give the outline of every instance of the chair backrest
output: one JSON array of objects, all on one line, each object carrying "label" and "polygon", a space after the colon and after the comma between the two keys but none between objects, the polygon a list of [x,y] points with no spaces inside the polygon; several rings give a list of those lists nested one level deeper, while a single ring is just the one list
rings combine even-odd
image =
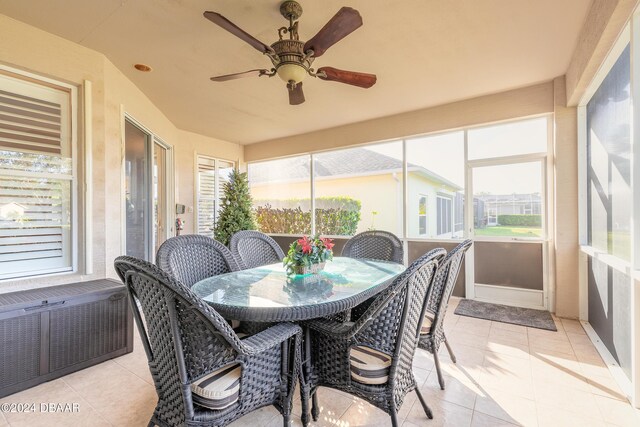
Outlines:
[{"label": "chair backrest", "polygon": [[434,315],[430,333],[433,335],[441,335],[443,332],[443,324],[449,300],[452,294],[454,288],[466,253],[473,243],[469,238],[461,243],[448,253],[445,259],[440,263],[432,284],[427,294],[425,310]]},{"label": "chair backrest", "polygon": [[221,243],[209,237],[200,235],[181,235],[166,240],[159,248],[156,257],[156,264],[163,270],[173,276],[183,284],[190,288],[196,283],[204,279],[221,274],[240,270],[239,266],[228,248]]},{"label": "chair backrest", "polygon": [[398,237],[389,232],[377,230],[367,231],[357,234],[347,241],[341,252],[341,256],[353,258],[362,258],[387,261],[391,261],[399,263],[403,263],[404,254],[402,242]]},{"label": "chair backrest", "polygon": [[236,358],[242,344],[237,336],[225,320],[214,310],[194,294],[185,286],[151,263],[128,256],[120,256],[115,261],[115,268],[120,278],[127,287],[130,298],[132,310],[140,333],[159,400],[158,407],[163,419],[173,425],[185,425],[185,419],[191,419],[194,413],[190,388],[183,386],[204,373],[229,363]]},{"label": "chair backrest", "polygon": [[364,345],[369,345],[388,354],[392,355],[392,364],[390,372],[390,381],[393,376],[399,376],[410,383],[410,379],[413,357],[417,346],[422,314],[426,295],[434,276],[438,263],[446,256],[446,250],[438,248],[427,253],[415,261],[384,291],[377,297],[356,323],[364,324],[356,336],[357,343]]},{"label": "chair backrest", "polygon": [[258,231],[243,230],[237,232],[231,237],[229,245],[231,251],[241,269],[246,269],[281,262],[285,255],[276,241],[267,235]]}]

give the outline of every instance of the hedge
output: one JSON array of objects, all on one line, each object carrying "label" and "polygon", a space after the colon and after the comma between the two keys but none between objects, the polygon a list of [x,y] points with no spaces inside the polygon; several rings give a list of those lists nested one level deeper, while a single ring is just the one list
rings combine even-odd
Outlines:
[{"label": "hedge", "polygon": [[542,223],[542,216],[539,214],[516,214],[514,215],[498,215],[498,224],[502,226],[531,226],[540,227]]},{"label": "hedge", "polygon": [[[311,224],[310,199],[290,199],[286,200],[256,201],[255,212],[259,230],[265,233],[290,234],[309,234],[311,230]],[[323,235],[354,235],[361,218],[361,201],[348,197],[322,197],[316,199],[316,232]]]}]

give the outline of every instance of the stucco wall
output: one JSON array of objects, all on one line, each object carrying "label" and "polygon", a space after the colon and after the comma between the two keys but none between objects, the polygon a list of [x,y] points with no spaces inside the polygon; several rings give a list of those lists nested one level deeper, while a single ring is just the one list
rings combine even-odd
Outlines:
[{"label": "stucco wall", "polygon": [[[79,244],[79,263],[80,269],[79,273],[4,282],[0,284],[0,293],[38,286],[52,285],[103,277],[114,277],[113,259],[122,253],[121,230],[121,159],[122,111],[126,112],[175,149],[175,184],[176,202],[193,207],[194,158],[196,153],[242,162],[243,150],[241,146],[177,129],[162,112],[102,54],[7,17],[0,14],[0,60],[5,65],[38,74],[80,87],[86,79],[92,82],[91,104],[92,114],[90,118],[93,137],[91,154],[93,171],[89,180],[93,193],[92,226],[93,275],[89,276],[82,275],[83,243]],[[187,214],[185,232],[190,232],[196,221],[192,214]],[[84,145],[82,135],[83,121],[81,117],[78,144],[81,152]],[[83,157],[78,156],[79,165],[83,164]],[[77,181],[82,184],[82,174]],[[85,213],[80,208],[79,217]]]}]

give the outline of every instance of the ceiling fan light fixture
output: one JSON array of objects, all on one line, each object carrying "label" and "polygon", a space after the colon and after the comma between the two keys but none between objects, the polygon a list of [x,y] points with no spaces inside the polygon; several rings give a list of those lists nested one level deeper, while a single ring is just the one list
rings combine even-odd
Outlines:
[{"label": "ceiling fan light fixture", "polygon": [[304,80],[308,73],[308,71],[302,66],[298,64],[292,63],[280,64],[276,70],[278,75],[284,82],[289,83],[291,80],[297,84]]}]

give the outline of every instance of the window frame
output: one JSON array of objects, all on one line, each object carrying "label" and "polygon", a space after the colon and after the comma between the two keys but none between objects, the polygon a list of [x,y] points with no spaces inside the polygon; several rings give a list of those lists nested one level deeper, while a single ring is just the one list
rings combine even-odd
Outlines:
[{"label": "window frame", "polygon": [[[79,230],[82,225],[86,232],[87,219],[80,216],[79,208],[80,204],[79,200],[81,196],[78,188],[79,174],[78,127],[80,119],[79,110],[80,99],[78,86],[20,69],[0,64],[0,74],[20,80],[27,84],[44,86],[69,93],[69,115],[63,119],[69,121],[69,157],[71,161],[70,193],[70,230],[69,237],[70,265],[62,267],[51,268],[25,273],[9,274],[0,279],[0,283],[20,281],[36,278],[74,274],[78,272],[79,246]],[[84,252],[85,263],[91,256],[91,249]],[[34,151],[28,150],[7,150],[11,151],[29,153]],[[50,178],[60,178],[54,174]],[[83,194],[83,201],[86,200],[86,194]],[[85,172],[84,180],[88,179]],[[87,153],[82,154],[87,158]],[[42,173],[36,176],[43,176]],[[85,103],[84,108],[88,108]]]},{"label": "window frame", "polygon": [[[428,196],[425,194],[418,194],[418,213],[417,217],[418,221],[418,234],[422,236],[423,235],[428,235]],[[424,233],[420,233],[420,221],[423,217],[425,221],[425,228]],[[420,208],[421,200],[424,199],[425,207],[425,212],[424,214],[420,214]]]},{"label": "window frame", "polygon": [[199,208],[200,198],[200,181],[199,172],[200,158],[214,161],[214,218],[213,222],[214,226],[218,219],[217,214],[218,207],[217,202],[221,197],[222,191],[219,178],[219,162],[225,162],[231,164],[231,168],[236,168],[238,164],[234,161],[196,152],[194,158],[194,230],[194,234],[199,234],[200,224]]}]

